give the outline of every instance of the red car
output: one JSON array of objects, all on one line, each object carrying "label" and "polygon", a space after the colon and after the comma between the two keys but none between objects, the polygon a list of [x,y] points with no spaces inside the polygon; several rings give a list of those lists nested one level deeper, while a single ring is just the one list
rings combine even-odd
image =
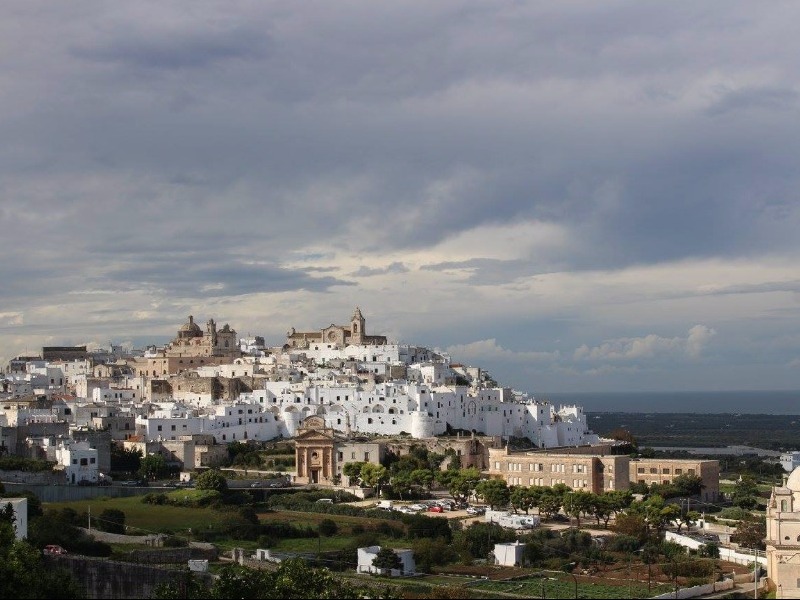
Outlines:
[{"label": "red car", "polygon": [[437,505],[433,505],[433,506],[428,507],[428,511],[431,512],[441,513],[443,512],[443,508],[442,507]]}]

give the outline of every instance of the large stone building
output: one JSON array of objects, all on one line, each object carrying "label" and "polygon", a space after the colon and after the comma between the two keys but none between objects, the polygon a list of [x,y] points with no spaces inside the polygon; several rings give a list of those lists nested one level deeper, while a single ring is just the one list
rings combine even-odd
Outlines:
[{"label": "large stone building", "polygon": [[715,460],[685,459],[654,459],[635,459],[630,461],[630,481],[644,483],[648,485],[657,484],[668,484],[681,475],[695,475],[700,477],[702,487],[699,499],[706,502],[716,502],[719,498],[719,462]]},{"label": "large stone building", "polygon": [[582,448],[513,452],[505,448],[489,449],[489,476],[503,478],[509,485],[538,486],[551,486],[562,483],[575,490],[582,489],[595,493],[600,493],[613,490],[627,490],[632,482],[643,482],[649,485],[668,483],[681,474],[700,476],[703,487],[700,494],[700,501],[715,502],[719,496],[719,462],[714,460],[631,459],[626,455],[610,455],[610,447],[587,447]]},{"label": "large stone building", "polygon": [[800,598],[800,468],[796,468],[788,477],[782,486],[773,488],[767,509],[766,520],[766,537],[767,569],[768,575],[776,592],[776,598]]},{"label": "large stone building", "polygon": [[236,331],[226,324],[218,331],[214,320],[210,319],[206,324],[205,332],[195,322],[190,314],[187,322],[178,329],[176,338],[167,346],[165,353],[167,357],[182,357],[219,356],[237,357],[241,355]]},{"label": "large stone building", "polygon": [[306,349],[315,344],[322,344],[340,348],[350,345],[382,345],[387,343],[387,338],[383,336],[367,335],[365,328],[365,319],[357,306],[349,325],[340,325],[332,324],[327,327],[317,331],[307,332],[298,332],[293,328],[287,333],[286,348]]},{"label": "large stone building", "polygon": [[528,451],[514,452],[506,448],[489,448],[489,466],[488,473],[490,477],[504,479],[508,485],[551,487],[558,484],[564,484],[574,490],[582,490],[594,493],[601,493],[614,490],[627,490],[629,486],[629,457],[624,455],[615,455],[602,453],[592,454],[579,453]]}]

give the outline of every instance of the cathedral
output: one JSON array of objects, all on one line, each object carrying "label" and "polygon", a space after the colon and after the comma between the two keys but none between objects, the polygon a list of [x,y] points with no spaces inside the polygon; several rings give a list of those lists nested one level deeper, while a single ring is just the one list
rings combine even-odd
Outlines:
[{"label": "cathedral", "polygon": [[226,356],[237,357],[241,355],[238,344],[237,333],[227,323],[218,331],[214,319],[209,319],[204,332],[194,321],[190,314],[187,322],[178,329],[177,335],[167,347],[165,353],[167,357],[196,356]]},{"label": "cathedral", "polygon": [[308,349],[313,345],[325,344],[331,347],[343,348],[352,345],[384,345],[388,342],[386,336],[379,336],[367,335],[365,329],[365,319],[357,306],[349,325],[331,325],[318,331],[308,332],[299,332],[292,328],[287,334],[285,349]]}]

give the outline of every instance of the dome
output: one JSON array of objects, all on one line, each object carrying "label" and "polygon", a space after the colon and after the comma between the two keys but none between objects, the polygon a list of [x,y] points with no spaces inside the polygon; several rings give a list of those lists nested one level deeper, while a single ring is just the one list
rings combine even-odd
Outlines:
[{"label": "dome", "polygon": [[800,467],[794,469],[787,479],[785,486],[794,492],[800,492]]},{"label": "dome", "polygon": [[178,338],[197,337],[202,337],[202,331],[198,325],[193,321],[193,316],[190,315],[188,318],[188,322],[182,325],[178,332]]}]

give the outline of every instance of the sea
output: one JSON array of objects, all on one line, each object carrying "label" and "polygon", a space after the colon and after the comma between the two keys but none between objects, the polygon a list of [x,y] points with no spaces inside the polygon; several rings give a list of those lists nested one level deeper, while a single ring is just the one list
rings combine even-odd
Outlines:
[{"label": "sea", "polygon": [[665,413],[702,413],[800,415],[800,390],[789,391],[781,390],[777,391],[693,391],[667,392],[617,392],[551,393],[533,394],[537,400],[547,400],[556,405],[575,405],[582,406],[586,412]]}]

